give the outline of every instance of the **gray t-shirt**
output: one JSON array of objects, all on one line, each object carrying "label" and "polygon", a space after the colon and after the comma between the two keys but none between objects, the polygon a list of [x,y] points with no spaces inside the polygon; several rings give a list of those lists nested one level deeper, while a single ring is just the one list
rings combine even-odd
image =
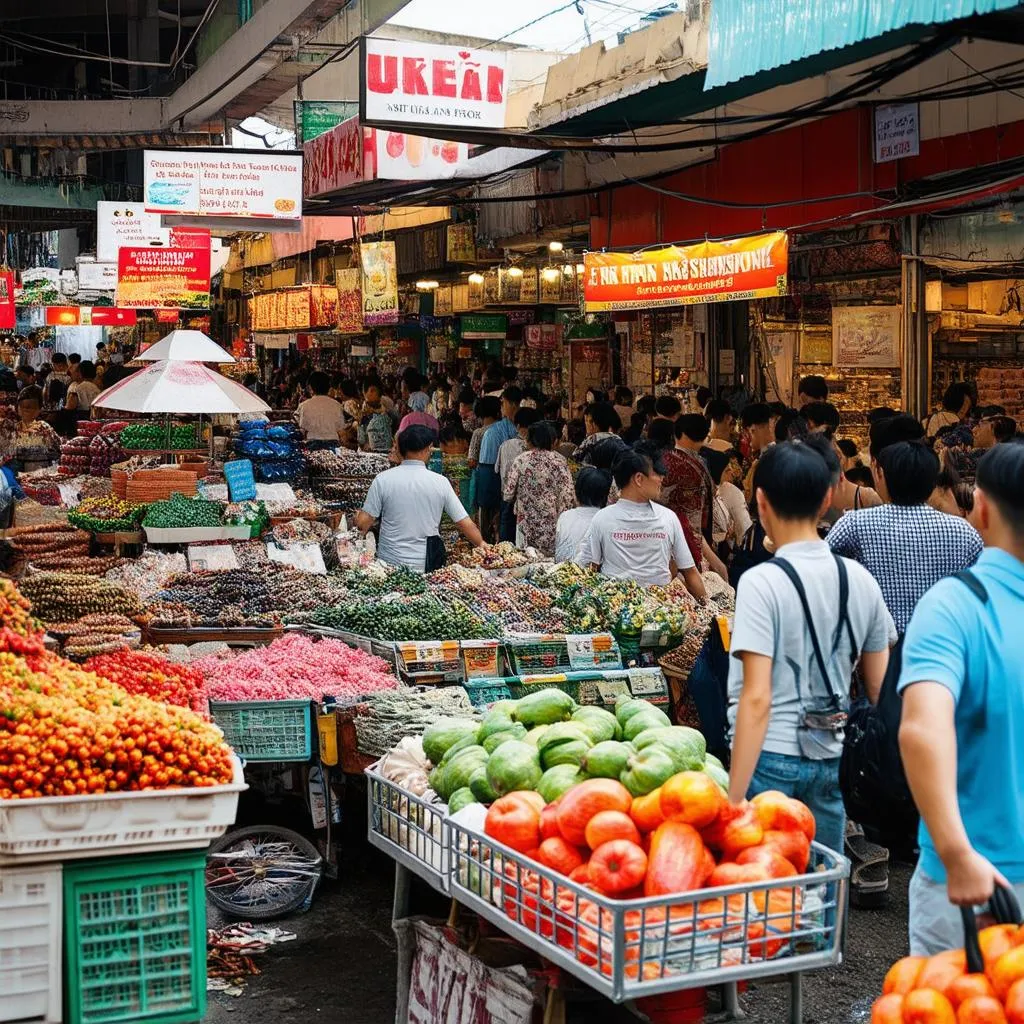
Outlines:
[{"label": "gray t-shirt", "polygon": [[447,512],[452,521],[457,523],[467,518],[467,513],[446,477],[429,470],[420,460],[405,460],[402,464],[375,477],[369,489],[362,511],[380,521],[380,538],[376,553],[379,559],[395,566],[404,566],[418,572],[424,572],[426,557],[426,538],[437,535],[442,513]]},{"label": "gray t-shirt", "polygon": [[[797,735],[809,699],[829,697],[816,664],[813,647],[797,591],[782,569],[768,561],[745,571],[737,589],[728,684],[730,732],[734,731],[738,703],[743,683],[742,651],[764,655],[773,658],[771,714],[763,750],[774,753],[801,756]],[[848,699],[851,670],[851,644],[845,627],[836,638],[839,621],[839,575],[833,556],[824,540],[786,544],[775,553],[791,563],[803,582],[822,653],[829,668],[832,685],[844,700]],[[844,558],[849,580],[849,616],[857,649],[855,655],[883,650],[896,640],[896,630],[876,581],[862,565]],[[815,731],[821,759],[839,756],[842,750],[842,735]]]}]

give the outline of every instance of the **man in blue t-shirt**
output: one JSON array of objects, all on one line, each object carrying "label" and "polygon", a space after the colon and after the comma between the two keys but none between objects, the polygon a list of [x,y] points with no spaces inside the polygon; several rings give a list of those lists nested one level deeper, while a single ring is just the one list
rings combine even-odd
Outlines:
[{"label": "man in blue t-shirt", "polygon": [[1024,901],[1024,681],[1021,674],[1024,659],[1024,443],[1011,441],[994,447],[979,461],[972,519],[986,545],[969,582],[955,578],[939,581],[918,603],[906,633],[899,687],[903,698],[900,745],[907,778],[922,817],[920,835],[921,857],[910,886],[910,938],[912,954],[927,955],[965,944],[959,907],[985,904],[997,885],[1013,884]]}]

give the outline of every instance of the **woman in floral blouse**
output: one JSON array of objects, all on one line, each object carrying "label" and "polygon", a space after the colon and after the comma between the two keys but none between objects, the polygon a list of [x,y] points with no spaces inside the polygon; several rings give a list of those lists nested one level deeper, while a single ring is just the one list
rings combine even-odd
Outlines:
[{"label": "woman in floral blouse", "polygon": [[514,503],[517,525],[517,542],[520,547],[533,547],[546,556],[553,556],[557,520],[563,511],[575,507],[576,503],[572,477],[564,457],[552,449],[555,438],[554,431],[545,420],[530,425],[527,435],[528,449],[513,462],[504,493],[504,500]]},{"label": "woman in floral blouse", "polygon": [[17,415],[0,421],[0,464],[12,463],[18,471],[43,467],[59,458],[61,445],[59,437],[50,425],[40,418],[43,396],[40,388],[30,384],[18,393],[16,409]]}]

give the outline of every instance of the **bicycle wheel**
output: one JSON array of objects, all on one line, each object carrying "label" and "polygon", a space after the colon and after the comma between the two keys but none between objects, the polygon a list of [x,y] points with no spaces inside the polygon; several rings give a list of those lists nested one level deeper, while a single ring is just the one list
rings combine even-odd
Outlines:
[{"label": "bicycle wheel", "polygon": [[297,833],[282,827],[263,825],[242,828],[228,833],[212,844],[208,853],[206,872],[206,888],[208,896],[215,905],[231,916],[253,920],[265,920],[284,915],[301,907],[314,891],[322,873],[322,859],[313,844]]}]

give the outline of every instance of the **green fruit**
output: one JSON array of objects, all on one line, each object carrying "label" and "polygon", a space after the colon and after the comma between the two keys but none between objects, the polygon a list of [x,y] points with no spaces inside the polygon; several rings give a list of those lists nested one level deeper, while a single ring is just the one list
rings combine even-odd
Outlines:
[{"label": "green fruit", "polygon": [[567,720],[576,708],[576,703],[568,694],[555,688],[545,688],[519,699],[514,718],[528,727],[545,724],[550,724]]},{"label": "green fruit", "polygon": [[671,726],[658,728],[648,728],[636,737],[634,744],[638,751],[655,744],[666,749],[671,753],[676,764],[676,771],[700,771],[705,763],[706,742],[702,734],[694,729],[682,726]]},{"label": "green fruit", "polygon": [[565,765],[570,764],[577,767],[581,766],[584,759],[591,746],[589,739],[585,740],[573,740],[551,746],[541,753],[541,759],[542,767],[546,769],[559,765]]},{"label": "green fruit", "polygon": [[454,814],[469,804],[478,802],[472,791],[469,787],[464,787],[455,791],[448,800],[448,808],[450,814]]},{"label": "green fruit", "polygon": [[675,763],[672,755],[668,750],[657,745],[652,745],[630,756],[625,770],[620,774],[620,781],[634,797],[646,795],[661,785],[676,773]]},{"label": "green fruit", "polygon": [[514,723],[510,715],[502,711],[496,711],[492,709],[483,717],[477,736],[478,740],[481,744],[491,735],[511,729]]},{"label": "green fruit", "polygon": [[710,764],[719,768],[725,771],[725,767],[722,761],[714,755],[710,753],[705,753],[705,763]]},{"label": "green fruit", "polygon": [[448,763],[441,767],[441,788],[438,793],[442,800],[447,801],[451,795],[457,790],[468,786],[471,778],[476,769],[486,764],[488,757],[486,750],[481,746],[474,745],[458,751]]},{"label": "green fruit", "polygon": [[551,726],[545,725],[541,725],[533,728],[528,731],[526,737],[526,741],[538,748],[543,737]]},{"label": "green fruit", "polygon": [[620,725],[624,727],[631,717],[643,711],[655,707],[650,702],[632,697],[622,693],[616,700],[615,709],[615,716]]},{"label": "green fruit", "polygon": [[486,804],[493,803],[498,797],[491,787],[486,775],[486,766],[481,766],[475,770],[470,779],[470,783],[469,787],[476,799],[480,802]]},{"label": "green fruit", "polygon": [[517,790],[531,790],[535,788],[542,775],[539,753],[533,745],[521,741],[511,740],[502,744],[491,754],[486,763],[487,777],[493,791],[500,797]]},{"label": "green fruit", "polygon": [[572,721],[576,722],[587,731],[592,741],[596,744],[604,741],[621,739],[622,730],[614,714],[601,708],[593,706],[585,706],[577,709],[572,716]]},{"label": "green fruit", "polygon": [[489,709],[489,713],[499,713],[514,718],[518,701],[512,700],[501,700],[492,704]]},{"label": "green fruit", "polygon": [[715,764],[711,763],[710,758],[701,770],[716,782],[724,792],[728,793],[729,785],[729,777],[727,773],[720,763]]},{"label": "green fruit", "polygon": [[443,718],[427,727],[422,738],[424,753],[428,760],[435,765],[439,764],[446,751],[461,739],[467,736],[476,737],[480,724],[469,719]]},{"label": "green fruit", "polygon": [[631,741],[647,729],[671,726],[671,721],[665,713],[650,705],[649,708],[631,716],[624,726],[623,731],[624,738]]},{"label": "green fruit", "polygon": [[439,765],[431,770],[428,776],[428,783],[431,789],[432,789],[439,794],[439,788],[442,784],[442,770]]},{"label": "green fruit", "polygon": [[464,736],[447,749],[441,759],[440,764],[443,767],[461,750],[478,744],[476,734]]},{"label": "green fruit", "polygon": [[539,750],[543,754],[545,750],[552,746],[571,741],[584,741],[589,744],[589,737],[586,731],[577,723],[569,721],[553,724],[547,728],[537,744]]},{"label": "green fruit", "polygon": [[566,764],[559,764],[545,771],[537,785],[536,790],[544,799],[547,804],[553,802],[574,785],[586,778],[576,765]]},{"label": "green fruit", "polygon": [[633,744],[610,740],[595,744],[585,755],[582,765],[583,770],[591,777],[612,778],[618,779],[626,767],[629,758],[634,752]]},{"label": "green fruit", "polygon": [[528,734],[524,726],[520,723],[512,723],[509,729],[492,733],[484,740],[482,744],[487,751],[491,753],[504,742],[511,740],[524,740]]}]

